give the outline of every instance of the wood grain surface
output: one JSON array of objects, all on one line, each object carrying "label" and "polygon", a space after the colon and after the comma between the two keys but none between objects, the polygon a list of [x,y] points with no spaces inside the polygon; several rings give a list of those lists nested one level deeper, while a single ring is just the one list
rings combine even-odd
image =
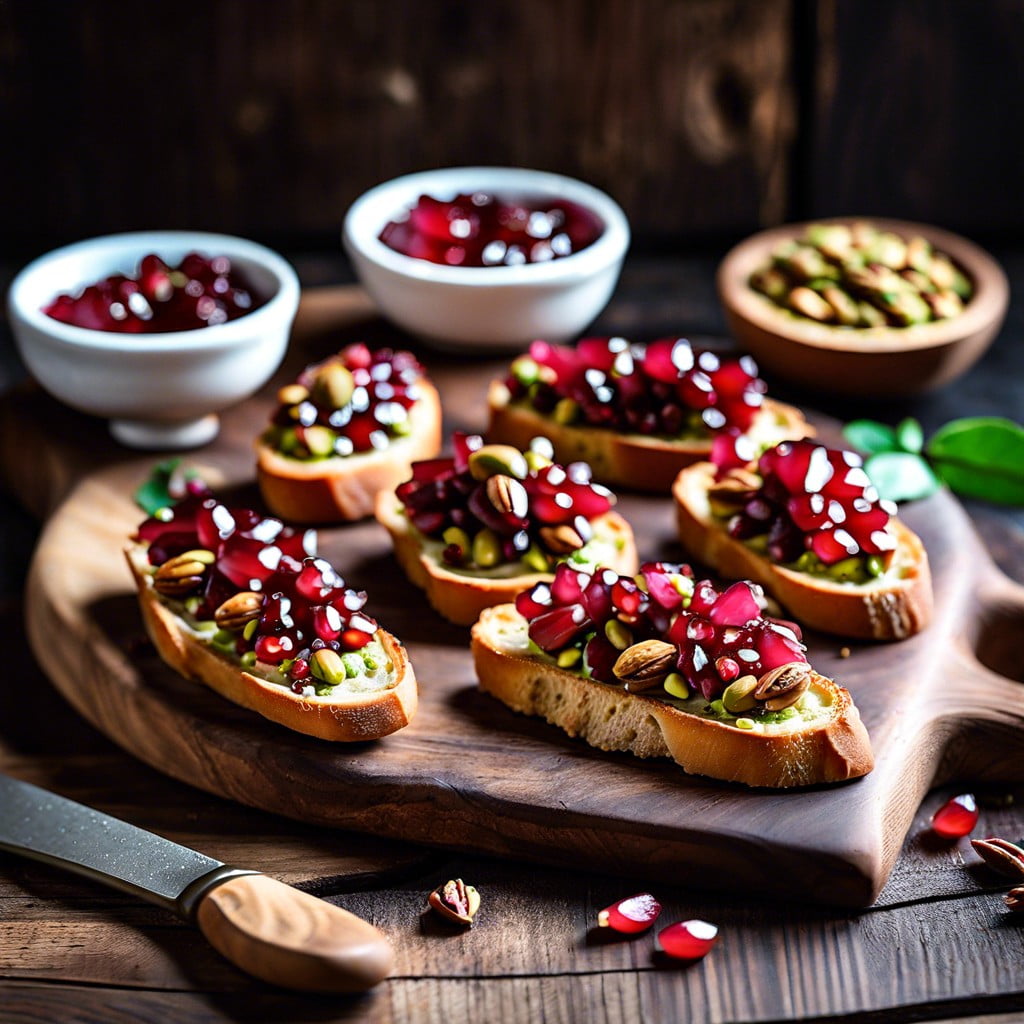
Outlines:
[{"label": "wood grain surface", "polygon": [[[41,665],[79,712],[131,753],[175,777],[232,799],[311,822],[445,846],[645,876],[678,881],[680,870],[728,874],[731,885],[755,894],[853,906],[870,904],[884,883],[923,794],[933,782],[954,778],[1020,780],[1024,711],[1011,639],[1024,620],[1022,591],[994,569],[961,509],[948,495],[939,495],[908,510],[932,555],[937,597],[936,621],[923,635],[897,645],[849,644],[851,657],[840,658],[840,640],[810,636],[813,663],[851,688],[871,734],[878,763],[872,776],[849,785],[784,793],[753,792],[683,775],[674,766],[599,753],[538,721],[521,718],[476,691],[464,631],[435,617],[394,567],[383,531],[371,522],[322,531],[322,549],[352,582],[369,587],[374,614],[407,643],[421,683],[421,709],[412,726],[380,743],[338,748],[275,727],[169,672],[146,646],[119,547],[139,517],[129,495],[153,465],[153,458],[120,452],[87,431],[53,429],[62,417],[48,402],[35,397],[20,409],[18,443],[9,429],[2,456],[7,479],[26,482],[26,501],[53,513],[35,554],[26,609],[30,638]],[[219,441],[193,459],[243,497],[252,478],[251,440],[270,409],[271,398],[264,394],[230,412]],[[364,325],[369,310],[358,292],[342,290],[310,295],[297,330],[296,357],[322,355]],[[427,356],[428,364],[445,398],[449,426],[482,426],[482,395],[495,366]],[[673,557],[672,516],[667,500],[628,495],[619,508],[636,526],[643,557]],[[86,443],[95,460],[73,484]]]}]

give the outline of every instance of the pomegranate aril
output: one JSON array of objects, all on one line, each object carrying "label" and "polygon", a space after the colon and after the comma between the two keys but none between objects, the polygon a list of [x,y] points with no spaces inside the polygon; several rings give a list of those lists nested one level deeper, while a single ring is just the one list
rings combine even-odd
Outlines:
[{"label": "pomegranate aril", "polygon": [[716,943],[719,929],[711,923],[697,919],[693,919],[675,923],[660,931],[657,937],[660,948],[668,955],[676,959],[695,960],[704,957]]},{"label": "pomegranate aril", "polygon": [[657,920],[662,908],[660,903],[651,893],[640,893],[612,904],[598,913],[598,925],[626,934],[636,934],[647,929]]},{"label": "pomegranate aril", "polygon": [[955,839],[968,835],[977,824],[979,813],[975,797],[971,794],[962,794],[952,798],[936,811],[931,820],[931,828],[938,835],[947,839]]},{"label": "pomegranate aril", "polygon": [[565,647],[591,623],[580,603],[555,608],[545,612],[530,622],[528,630],[530,639],[546,652],[555,652]]},{"label": "pomegranate aril", "polygon": [[557,566],[551,586],[551,592],[555,600],[560,604],[569,604],[581,602],[584,588],[590,582],[591,578],[589,574],[577,572],[563,563]]},{"label": "pomegranate aril", "polygon": [[751,584],[745,581],[739,581],[728,587],[718,598],[711,607],[708,613],[709,620],[716,625],[728,625],[739,626],[760,616],[761,612],[760,606]]},{"label": "pomegranate aril", "polygon": [[616,682],[613,668],[621,652],[602,634],[598,633],[590,638],[584,649],[584,660],[592,678],[601,682],[610,683]]}]

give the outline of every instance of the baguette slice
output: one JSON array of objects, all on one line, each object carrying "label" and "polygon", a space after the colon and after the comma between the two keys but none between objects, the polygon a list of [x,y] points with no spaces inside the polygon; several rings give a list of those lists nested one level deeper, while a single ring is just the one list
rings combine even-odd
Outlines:
[{"label": "baguette slice", "polygon": [[628,752],[642,758],[671,757],[687,772],[755,787],[784,788],[842,781],[868,774],[874,763],[868,734],[847,690],[815,672],[807,692],[820,703],[810,720],[800,718],[748,730],[699,714],[704,698],[691,698],[684,709],[665,701],[590,680],[529,653],[524,621],[510,604],[485,610],[472,630],[472,652],[480,687],[516,711],[539,717],[602,750]]},{"label": "baguette slice", "polygon": [[145,627],[162,660],[183,676],[199,681],[227,699],[295,731],[326,740],[346,742],[374,740],[408,725],[416,710],[418,697],[415,675],[404,646],[391,634],[379,628],[374,637],[381,644],[393,666],[394,684],[376,692],[352,692],[325,696],[299,696],[284,686],[255,675],[209,646],[161,599],[153,586],[145,545],[132,544],[126,548],[126,555],[138,592]]},{"label": "baguette slice", "polygon": [[[556,462],[586,461],[591,465],[595,479],[607,484],[643,491],[668,491],[680,469],[708,458],[711,451],[711,439],[669,440],[665,438],[623,433],[599,427],[564,425],[521,404],[512,402],[509,390],[501,380],[491,382],[488,393],[489,416],[488,439],[526,449],[533,438],[545,435],[553,444]],[[815,431],[796,407],[765,398],[749,435],[758,449],[769,447],[783,440],[811,436]]]},{"label": "baguette slice", "polygon": [[[425,591],[429,603],[443,616],[457,625],[471,626],[485,608],[512,601],[518,593],[537,583],[551,580],[551,573],[530,573],[504,577],[453,572],[439,561],[440,546],[435,543],[437,555],[424,544],[425,539],[403,513],[401,503],[393,493],[381,492],[377,499],[376,517],[391,535],[397,561],[412,582]],[[638,559],[632,529],[624,518],[613,510],[593,520],[594,538],[606,540],[609,553],[602,561],[610,567],[628,575],[637,571]]]},{"label": "baguette slice", "polygon": [[728,579],[749,579],[761,584],[803,625],[842,636],[861,639],[900,640],[920,631],[931,619],[933,600],[929,563],[924,546],[918,536],[895,517],[888,526],[898,540],[885,574],[865,584],[832,581],[777,565],[742,542],[731,538],[712,514],[707,494],[717,472],[711,462],[700,463],[681,471],[673,486],[679,539],[689,555]]},{"label": "baguette slice", "polygon": [[392,491],[409,476],[412,462],[433,457],[441,450],[442,414],[439,393],[425,377],[416,383],[421,395],[410,411],[410,431],[408,436],[392,440],[386,448],[319,460],[305,461],[283,455],[261,438],[256,441],[257,479],[264,502],[274,514],[288,521],[308,524],[358,520],[373,513],[375,497],[382,491]]}]

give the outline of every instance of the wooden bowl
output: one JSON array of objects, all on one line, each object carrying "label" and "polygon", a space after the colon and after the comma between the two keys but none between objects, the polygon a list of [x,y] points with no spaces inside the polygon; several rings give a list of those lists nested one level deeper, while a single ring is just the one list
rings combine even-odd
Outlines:
[{"label": "wooden bowl", "polygon": [[741,346],[755,357],[761,368],[778,377],[813,392],[868,398],[907,396],[941,388],[967,371],[981,356],[999,331],[1006,314],[1009,292],[1006,274],[991,256],[970,241],[935,227],[897,220],[861,217],[857,218],[825,218],[814,223],[852,223],[858,219],[906,238],[920,234],[959,265],[973,281],[974,293],[958,316],[908,327],[842,327],[819,323],[786,311],[748,285],[751,274],[769,262],[771,252],[781,241],[802,235],[809,223],[783,225],[751,236],[729,252],[718,270],[717,285],[729,328]]}]

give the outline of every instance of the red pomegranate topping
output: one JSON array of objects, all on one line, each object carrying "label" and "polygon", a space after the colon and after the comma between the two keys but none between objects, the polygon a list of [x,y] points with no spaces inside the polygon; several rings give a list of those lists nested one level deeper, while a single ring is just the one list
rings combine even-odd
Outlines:
[{"label": "red pomegranate topping", "polygon": [[690,566],[655,562],[642,565],[637,578],[622,576],[607,568],[590,573],[560,563],[550,584],[539,583],[518,596],[514,606],[527,623],[529,638],[538,648],[557,659],[560,665],[579,668],[593,679],[610,684],[621,682],[614,669],[621,653],[641,641],[658,640],[675,647],[675,655],[655,684],[672,696],[684,696],[691,687],[713,702],[722,696],[727,686],[741,676],[760,677],[781,666],[807,662],[798,626],[763,617],[759,604],[760,588],[746,581],[736,582],[720,593],[708,580],[695,580]]},{"label": "red pomegranate topping", "polygon": [[809,440],[785,441],[763,453],[756,465],[762,485],[734,491],[727,500],[736,509],[729,514],[728,531],[736,539],[765,538],[767,554],[777,563],[797,563],[797,568],[812,570],[817,566],[834,567],[840,564],[857,582],[885,571],[884,556],[896,547],[895,537],[887,527],[896,507],[880,497],[862,468],[862,458],[851,452],[829,448]]},{"label": "red pomegranate topping", "polygon": [[[333,685],[361,670],[357,664],[341,662],[342,655],[363,651],[373,640],[378,624],[363,611],[367,594],[347,587],[341,575],[325,560],[315,556],[316,536],[313,530],[301,532],[255,510],[223,504],[200,483],[194,481],[190,494],[182,501],[141,523],[136,539],[147,544],[149,561],[155,568],[154,585],[157,590],[185,602],[186,611],[199,621],[215,621],[220,628],[214,640],[246,662],[247,658],[277,667],[300,693],[312,686]],[[201,572],[183,588],[173,574],[160,571],[180,556],[199,555],[205,562]],[[164,575],[172,580],[173,590],[160,589]],[[362,668],[369,672],[381,666],[372,666],[363,653]]]},{"label": "red pomegranate topping", "polygon": [[668,955],[676,959],[695,960],[704,957],[716,943],[719,929],[711,923],[696,919],[673,923],[661,931],[657,937],[660,948]]},{"label": "red pomegranate topping", "polygon": [[453,457],[414,462],[411,479],[398,486],[396,493],[413,525],[427,537],[444,540],[443,559],[449,566],[487,570],[506,563],[525,562],[525,571],[546,572],[558,561],[582,549],[593,537],[592,521],[610,510],[615,499],[609,490],[591,481],[589,465],[577,462],[565,467],[552,462],[550,444],[539,438],[526,454],[508,445],[485,445],[480,436],[455,433]]},{"label": "red pomegranate topping", "polygon": [[749,429],[761,405],[766,388],[751,357],[726,359],[709,352],[696,352],[685,338],[662,338],[646,346],[619,338],[590,338],[581,340],[575,348],[534,340],[528,354],[515,359],[506,383],[513,401],[522,402],[557,421],[647,435],[704,437],[721,431],[741,433]]},{"label": "red pomegranate topping", "polygon": [[600,911],[598,915],[598,925],[626,934],[634,934],[644,931],[652,925],[661,913],[661,903],[650,893],[642,893],[619,901]]},{"label": "red pomegranate topping", "polygon": [[453,200],[442,200],[422,194],[414,207],[385,226],[378,238],[388,247],[405,255],[439,264],[470,267],[510,266],[549,261],[571,255],[591,245],[603,233],[604,225],[591,210],[567,200],[504,200],[484,192],[459,194]]},{"label": "red pomegranate topping", "polygon": [[266,442],[286,455],[305,460],[348,455],[359,452],[384,449],[396,438],[407,436],[411,432],[410,411],[420,397],[419,382],[426,376],[423,367],[410,352],[385,348],[372,351],[364,344],[356,343],[347,347],[335,356],[306,368],[294,383],[280,389],[271,427],[263,437]]},{"label": "red pomegranate topping", "polygon": [[976,826],[979,816],[976,800],[972,794],[962,794],[952,798],[936,811],[932,818],[931,825],[933,831],[942,838],[955,839],[968,835]]},{"label": "red pomegranate topping", "polygon": [[60,294],[42,310],[55,320],[84,328],[121,333],[162,333],[208,327],[238,318],[260,307],[266,300],[255,291],[244,274],[225,256],[207,257],[194,252],[187,255],[177,267],[170,266],[154,253],[144,256],[134,277],[115,274],[84,288],[78,295]]}]

